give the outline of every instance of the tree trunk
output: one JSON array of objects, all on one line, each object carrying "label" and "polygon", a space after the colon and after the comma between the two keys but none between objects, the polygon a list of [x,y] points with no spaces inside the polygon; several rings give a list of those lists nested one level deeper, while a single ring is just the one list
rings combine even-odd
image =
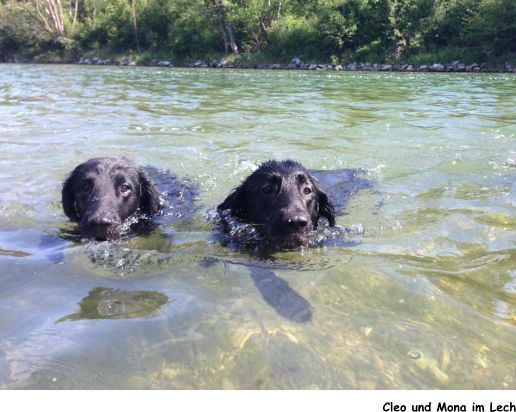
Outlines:
[{"label": "tree trunk", "polygon": [[36,4],[36,10],[38,14],[43,22],[44,26],[48,32],[49,32],[52,37],[54,43],[57,40],[52,29],[50,27],[47,21],[39,9],[39,0],[35,0]]},{"label": "tree trunk", "polygon": [[233,52],[234,53],[238,53],[238,48],[236,44],[233,31],[233,27],[230,18],[230,7],[228,4],[227,8],[228,14],[228,25],[227,23],[229,36],[230,41],[230,45]]},{"label": "tree trunk", "polygon": [[75,9],[73,22],[74,24],[77,18],[78,6],[78,0],[76,0],[75,5]]},{"label": "tree trunk", "polygon": [[343,17],[347,16],[346,15],[346,8],[344,3],[343,5]]},{"label": "tree trunk", "polygon": [[[47,0],[47,4],[48,6],[45,10],[52,19],[58,35],[64,39],[65,37],[63,19],[61,5],[59,0],[51,0]],[[56,5],[55,1],[57,1],[57,5]]]},{"label": "tree trunk", "polygon": [[[34,15],[26,8],[19,6],[16,7],[28,13],[30,16],[41,24],[47,32],[51,35],[53,42],[57,42],[57,36],[60,36],[63,40],[65,37],[64,20],[60,0],[46,0],[46,7],[42,0],[34,0],[35,9],[40,19]],[[40,5],[41,5],[45,13],[51,20],[51,24],[49,22],[40,9]],[[26,4],[30,4],[32,2],[27,1]],[[50,27],[52,23],[53,27]]]},{"label": "tree trunk", "polygon": [[[45,11],[49,14],[53,21],[55,27],[58,34],[61,38],[64,38],[64,29],[62,26],[62,15],[60,20],[58,7],[57,6],[53,0],[47,0],[47,3],[48,7]],[[60,7],[60,2],[59,5]]]},{"label": "tree trunk", "polygon": [[72,0],[69,0],[69,16],[71,20],[72,17]]},{"label": "tree trunk", "polygon": [[279,1],[279,5],[277,13],[277,20],[278,22],[280,17],[281,5],[282,5],[281,0]]},{"label": "tree trunk", "polygon": [[223,20],[221,11],[220,6],[218,0],[216,0],[217,8],[217,15],[218,15],[222,33],[223,34],[224,42],[224,53],[227,54],[228,48],[227,36],[226,34],[224,21]]},{"label": "tree trunk", "polygon": [[138,51],[139,54],[141,52],[140,49],[138,35],[137,28],[137,24],[135,12],[135,4],[134,0],[131,0],[132,11],[133,13],[133,18],[135,33],[136,42]]},{"label": "tree trunk", "polygon": [[267,32],[266,27],[264,23],[259,16],[260,26],[261,33],[263,34],[263,35],[266,40],[267,38]]},{"label": "tree trunk", "polygon": [[272,16],[271,9],[271,0],[268,0],[268,7],[269,11],[268,16],[268,25],[270,29],[271,26],[271,14]]},{"label": "tree trunk", "polygon": [[59,8],[59,20],[61,33],[61,37],[63,38],[65,37],[64,22],[63,14],[61,5],[60,0],[56,0],[58,4]]}]

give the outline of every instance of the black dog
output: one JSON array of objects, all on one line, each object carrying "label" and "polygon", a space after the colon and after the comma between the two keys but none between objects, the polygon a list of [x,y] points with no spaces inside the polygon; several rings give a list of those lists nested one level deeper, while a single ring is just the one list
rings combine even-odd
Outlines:
[{"label": "black dog", "polygon": [[62,201],[65,214],[71,219],[79,222],[82,235],[90,239],[103,240],[113,240],[119,237],[129,226],[126,221],[138,211],[149,216],[158,212],[160,208],[160,202],[158,192],[154,184],[143,170],[134,163],[123,157],[103,157],[89,160],[78,166],[67,176],[62,189]]},{"label": "black dog", "polygon": [[291,160],[281,161],[269,160],[263,164],[255,171],[218,206],[219,210],[231,209],[233,217],[240,219],[248,223],[260,225],[268,239],[276,246],[282,248],[295,248],[308,245],[314,230],[318,228],[318,217],[325,217],[331,226],[335,226],[335,212],[331,201],[328,196],[321,188],[317,179],[310,174],[301,164]]}]

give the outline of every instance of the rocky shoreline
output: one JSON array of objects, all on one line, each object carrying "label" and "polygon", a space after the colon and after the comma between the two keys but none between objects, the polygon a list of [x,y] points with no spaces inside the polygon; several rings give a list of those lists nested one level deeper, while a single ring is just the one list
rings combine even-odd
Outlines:
[{"label": "rocky shoreline", "polygon": [[3,63],[21,63],[70,64],[99,65],[140,66],[175,67],[210,68],[230,68],[253,69],[290,70],[324,70],[347,71],[387,71],[410,72],[462,72],[485,73],[516,73],[516,68],[513,68],[509,62],[505,62],[504,67],[489,68],[487,63],[483,63],[479,64],[475,63],[467,65],[458,60],[451,63],[444,63],[422,64],[418,66],[409,63],[385,64],[355,62],[344,65],[330,63],[322,64],[311,61],[307,64],[296,57],[290,63],[274,64],[243,64],[237,60],[229,61],[221,61],[213,60],[210,62],[205,62],[201,60],[191,61],[190,64],[175,66],[166,60],[153,60],[148,64],[139,63],[130,58],[122,61],[115,59],[107,59],[103,60],[98,57],[90,58],[81,58],[78,60],[32,60],[28,59],[20,60],[16,58],[8,57],[3,58]]}]

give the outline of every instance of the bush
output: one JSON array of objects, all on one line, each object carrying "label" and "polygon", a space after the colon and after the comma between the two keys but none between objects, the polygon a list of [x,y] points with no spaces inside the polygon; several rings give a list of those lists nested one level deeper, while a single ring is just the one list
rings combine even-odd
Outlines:
[{"label": "bush", "polygon": [[[333,60],[390,61],[435,59],[442,61],[472,59],[490,59],[494,61],[516,51],[516,0],[313,0],[283,1],[245,0],[107,0],[80,0],[77,21],[73,24],[68,20],[67,4],[63,3],[67,39],[54,42],[41,24],[27,13],[19,9],[19,0],[0,0],[0,53],[20,52],[37,53],[51,50],[77,54],[90,50],[109,48],[110,54],[138,52],[137,37],[141,53],[148,53],[141,59],[148,59],[150,54],[160,51],[182,59],[217,56],[225,52],[221,23],[228,36],[230,20],[238,50],[250,61],[289,61],[295,55],[302,56],[303,60]],[[138,33],[136,37],[132,12],[136,17]]]}]

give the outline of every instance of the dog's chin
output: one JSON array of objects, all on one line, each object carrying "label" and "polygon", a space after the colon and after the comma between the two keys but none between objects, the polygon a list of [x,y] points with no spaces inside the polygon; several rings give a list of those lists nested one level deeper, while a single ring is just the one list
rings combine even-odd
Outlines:
[{"label": "dog's chin", "polygon": [[118,225],[114,225],[107,228],[102,227],[94,228],[88,227],[81,230],[83,236],[91,240],[100,241],[114,241],[118,239],[121,235],[120,229]]},{"label": "dog's chin", "polygon": [[300,247],[305,247],[309,245],[312,235],[312,230],[306,230],[302,231],[278,234],[278,233],[269,235],[269,238],[274,245],[278,248],[283,249],[296,249]]}]

